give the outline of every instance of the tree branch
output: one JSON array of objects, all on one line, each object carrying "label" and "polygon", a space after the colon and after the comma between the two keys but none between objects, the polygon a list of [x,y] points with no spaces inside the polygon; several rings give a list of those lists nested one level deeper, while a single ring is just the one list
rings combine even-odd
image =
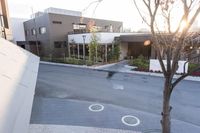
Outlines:
[{"label": "tree branch", "polygon": [[[176,80],[176,81],[172,83],[172,88],[173,88],[182,80],[186,77],[193,73],[194,72],[198,71],[199,69],[200,71],[200,64],[197,68],[187,73],[182,75],[182,76],[177,79]],[[173,91],[173,90],[172,89],[172,91]]]},{"label": "tree branch", "polygon": [[138,6],[137,5],[136,1],[134,0],[133,1],[135,6],[140,16],[145,23],[150,27],[150,25],[147,21],[142,15],[140,11]]}]

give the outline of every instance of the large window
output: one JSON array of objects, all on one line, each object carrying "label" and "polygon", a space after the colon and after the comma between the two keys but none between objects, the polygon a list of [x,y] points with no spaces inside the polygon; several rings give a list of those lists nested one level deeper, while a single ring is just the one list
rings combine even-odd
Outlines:
[{"label": "large window", "polygon": [[40,27],[39,30],[39,34],[45,34],[46,32],[46,27]]},{"label": "large window", "polygon": [[53,24],[62,24],[62,22],[60,21],[52,21]]},{"label": "large window", "polygon": [[86,24],[73,24],[73,31],[76,33],[82,33],[86,32],[87,26]]},{"label": "large window", "polygon": [[32,28],[34,29],[31,29],[31,33],[32,35],[36,35],[36,29]]}]

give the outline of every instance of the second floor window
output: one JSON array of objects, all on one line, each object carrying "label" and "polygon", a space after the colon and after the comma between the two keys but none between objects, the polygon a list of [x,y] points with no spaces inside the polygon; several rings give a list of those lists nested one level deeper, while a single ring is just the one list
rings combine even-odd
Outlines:
[{"label": "second floor window", "polygon": [[29,30],[25,30],[25,35],[28,36],[29,34]]},{"label": "second floor window", "polygon": [[45,34],[46,32],[46,27],[40,27],[39,30],[39,34]]},{"label": "second floor window", "polygon": [[36,29],[32,28],[34,29],[31,29],[31,33],[32,35],[36,35]]}]

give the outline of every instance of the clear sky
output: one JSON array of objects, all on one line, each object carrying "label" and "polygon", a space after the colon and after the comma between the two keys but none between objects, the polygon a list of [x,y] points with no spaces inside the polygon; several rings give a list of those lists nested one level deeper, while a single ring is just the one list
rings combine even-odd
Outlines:
[{"label": "clear sky", "polygon": [[[147,28],[147,27],[140,17],[134,5],[133,0],[103,0],[99,5],[96,10],[95,14],[93,16],[93,12],[95,8],[96,4],[92,4],[84,13],[83,11],[83,16],[104,19],[115,20],[122,21],[125,29],[131,28],[133,32],[134,31],[137,31],[141,29]],[[98,0],[8,0],[8,4],[10,12],[10,16],[12,17],[23,18],[29,18],[32,13],[32,8],[34,12],[41,11],[42,11],[47,8],[52,7],[66,9],[70,10],[81,11],[85,8],[92,2],[96,1]],[[175,27],[177,26],[178,20],[181,16],[182,11],[177,7],[174,11],[172,20],[174,20],[173,25]],[[138,7],[142,8],[143,6],[142,5],[144,4],[139,3]],[[162,20],[161,19],[158,23],[162,25]],[[136,1],[141,3],[141,0]]]},{"label": "clear sky", "polygon": [[[123,22],[125,28],[130,28],[135,31],[136,31],[142,28],[146,27],[139,16],[134,6],[133,0],[103,0],[99,5],[94,15],[95,16],[91,15],[94,13],[92,13],[96,5],[95,4],[91,5],[89,9],[87,11],[83,12],[83,15],[88,17],[92,17],[104,19],[114,20],[118,20]],[[49,7],[53,7],[71,10],[81,11],[86,7],[87,7],[89,3],[90,3],[97,0],[8,0],[8,4],[10,12],[10,16],[12,17],[23,18],[30,18],[30,14],[32,13],[31,8],[33,8],[34,12],[41,11]]]}]

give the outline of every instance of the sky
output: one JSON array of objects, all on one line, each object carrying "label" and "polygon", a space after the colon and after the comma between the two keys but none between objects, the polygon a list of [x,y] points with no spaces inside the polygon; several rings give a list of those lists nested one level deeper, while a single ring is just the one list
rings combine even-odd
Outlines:
[{"label": "sky", "polygon": [[[8,2],[9,12],[11,17],[24,18],[30,18],[31,13],[32,14],[32,10],[34,11],[33,12],[42,11],[47,8],[52,7],[70,10],[81,11],[83,15],[84,16],[88,17],[92,17],[102,19],[114,20],[118,21],[122,21],[124,29],[131,29],[132,31],[136,31],[147,28],[146,24],[143,22],[136,9],[134,5],[133,0],[103,0],[99,5],[96,10],[95,14],[93,16],[93,12],[95,8],[97,3],[92,4],[86,11],[82,12],[91,2],[97,1],[99,0],[7,0]],[[176,10],[173,11],[175,11],[173,21],[174,19],[173,26],[175,26],[176,27],[178,22],[180,22],[176,20],[181,17],[181,13],[182,11],[177,6]],[[162,24],[162,20],[159,20],[159,24],[163,25]],[[141,4],[139,4],[139,7],[142,8]],[[138,0],[137,2],[142,2]]]},{"label": "sky", "polygon": [[[133,31],[137,31],[143,28],[146,28],[146,26],[143,22],[134,6],[133,0],[103,0],[99,5],[96,10],[95,14],[93,16],[94,7],[95,9],[96,4],[92,4],[89,9],[83,12],[83,16],[104,19],[122,21],[125,29],[130,29]],[[97,0],[8,0],[8,2],[9,12],[11,17],[24,18],[30,18],[31,13],[33,8],[33,12],[42,11],[47,8],[50,7],[60,8],[70,10],[81,11],[88,6],[91,2],[92,2]]]}]

